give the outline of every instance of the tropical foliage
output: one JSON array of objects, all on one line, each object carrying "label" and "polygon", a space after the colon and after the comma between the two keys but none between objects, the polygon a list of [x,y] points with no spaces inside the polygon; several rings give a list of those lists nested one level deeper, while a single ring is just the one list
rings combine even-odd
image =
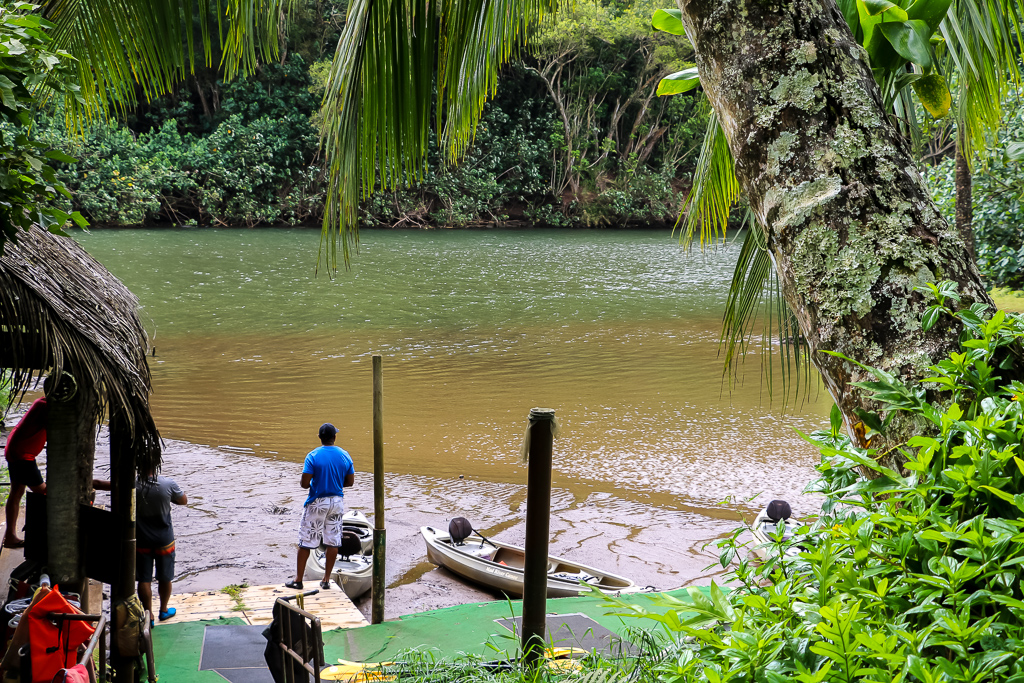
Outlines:
[{"label": "tropical foliage", "polygon": [[[669,223],[678,212],[689,166],[695,158],[706,115],[695,98],[657,99],[652,84],[691,54],[688,47],[650,28],[648,0],[630,4],[584,0],[545,25],[533,44],[502,72],[502,79],[461,165],[448,165],[434,130],[427,135],[428,167],[419,183],[389,191],[378,186],[358,207],[361,223],[372,226],[456,226],[511,221],[557,226]],[[322,118],[318,110],[331,69],[326,48],[341,35],[343,4],[311,1],[297,3],[282,61],[260,65],[254,74],[232,81],[197,58],[196,70],[156,101],[136,104],[122,121],[98,121],[81,131],[68,131],[61,116],[39,119],[43,139],[79,160],[77,164],[58,164],[58,175],[74,194],[71,205],[96,225],[239,225],[321,221],[327,192],[316,130]]]},{"label": "tropical foliage", "polygon": [[[997,144],[993,144],[985,164],[976,163],[973,188],[975,252],[979,268],[991,285],[1019,289],[1024,288],[1024,171],[1021,165],[1021,143],[1024,139],[1024,110],[1015,91],[1004,102],[1005,116]],[[955,210],[955,160],[947,157],[935,165],[926,168],[926,176],[935,198],[947,219],[952,220]]]},{"label": "tropical foliage", "polygon": [[[972,144],[987,150],[995,139],[1001,119],[1001,104],[1009,85],[1018,77],[1016,52],[1022,8],[1015,2],[978,3],[973,0],[841,0],[838,5],[852,31],[865,50],[892,121],[921,154],[924,130],[942,138],[949,131],[921,120],[917,102],[933,117],[943,117],[953,108],[957,128],[962,131],[956,149],[970,156]],[[777,297],[780,290],[770,258],[754,229],[745,233],[746,244],[735,272],[722,334],[727,368],[733,367],[753,338],[759,314],[764,337],[794,338],[795,320]],[[732,158],[716,119],[712,116],[685,210],[680,219],[682,240],[688,244],[699,234],[701,244],[723,237],[735,209],[743,200],[732,170]],[[680,36],[685,34],[678,10],[661,10],[653,16],[653,24],[661,30]],[[674,74],[661,85],[666,94],[696,86],[696,74],[691,71]],[[952,80],[959,98],[953,102],[947,85]],[[762,344],[763,353],[771,352],[772,344]],[[757,225],[752,216],[746,216],[748,225]]]},{"label": "tropical foliage", "polygon": [[767,546],[769,560],[759,564],[748,559],[741,529],[720,544],[722,566],[733,566],[728,594],[713,584],[709,596],[693,588],[690,602],[667,600],[674,608],[664,615],[648,613],[622,601],[608,600],[622,614],[656,620],[671,634],[673,656],[661,662],[662,681],[902,681],[928,683],[943,681],[1024,681],[1024,596],[1018,570],[1024,559],[1024,548],[1019,541],[1024,525],[1024,462],[1016,451],[1024,436],[1024,383],[999,378],[1014,371],[1007,352],[1024,338],[1024,320],[997,313],[990,317],[982,305],[956,312],[955,293],[944,283],[927,290],[935,301],[925,320],[930,325],[954,315],[965,325],[960,350],[933,368],[934,376],[918,386],[903,386],[886,372],[874,370],[875,381],[864,384],[884,410],[870,422],[881,431],[894,411],[907,411],[929,426],[925,433],[897,446],[907,460],[903,473],[879,466],[869,430],[860,444],[845,436],[839,411],[833,410],[831,430],[808,437],[821,449],[820,480],[810,488],[825,496],[821,511],[790,537],[779,532]]},{"label": "tropical foliage", "polygon": [[73,161],[36,138],[32,125],[39,98],[48,97],[74,102],[79,94],[68,73],[74,61],[68,54],[54,48],[47,34],[50,24],[33,12],[38,8],[25,2],[11,5],[0,5],[0,136],[0,253],[7,239],[16,239],[18,230],[27,230],[34,222],[49,230],[59,231],[71,219],[84,226],[84,219],[78,214],[62,210],[55,205],[60,195],[71,196],[58,179],[52,166],[53,161]]}]

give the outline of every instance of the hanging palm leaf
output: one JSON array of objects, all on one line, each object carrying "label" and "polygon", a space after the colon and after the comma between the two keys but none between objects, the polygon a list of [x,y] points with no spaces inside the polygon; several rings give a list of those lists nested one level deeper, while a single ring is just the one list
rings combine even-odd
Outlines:
[{"label": "hanging palm leaf", "polygon": [[703,106],[710,110],[707,127],[701,151],[693,177],[693,183],[676,226],[680,230],[680,241],[689,248],[692,243],[694,236],[699,233],[699,242],[702,248],[707,244],[712,243],[720,236],[724,238],[731,210],[740,195],[740,187],[734,172],[732,156],[717,116],[705,100]]},{"label": "hanging palm leaf", "polygon": [[[743,223],[743,242],[734,271],[725,310],[719,348],[724,357],[723,374],[731,380],[737,378],[742,363],[759,330],[761,368],[770,397],[774,396],[774,388],[779,385],[783,394],[783,404],[792,395],[795,400],[799,395],[802,381],[805,390],[810,384],[811,375],[808,348],[803,342],[797,321],[786,305],[781,293],[779,280],[761,230],[752,211],[747,208]],[[777,341],[781,355],[780,380],[776,385],[774,350]]]},{"label": "hanging palm leaf", "polygon": [[413,0],[353,0],[326,86],[323,108],[322,145],[327,162],[328,184],[320,254],[330,271],[336,268],[339,243],[345,263],[357,238],[356,214],[358,201],[372,192],[378,183],[386,190],[421,179],[426,169],[428,135],[434,110],[442,148],[450,161],[458,159],[470,144],[486,100],[495,94],[499,70],[526,41],[529,28],[555,9],[557,0],[457,0],[443,4]]},{"label": "hanging palm leaf", "polygon": [[[69,103],[74,108],[81,106],[86,116],[107,115],[111,109],[121,112],[129,110],[136,104],[138,90],[146,101],[170,91],[172,84],[194,69],[196,40],[202,45],[207,65],[211,64],[212,44],[210,18],[213,11],[217,21],[216,35],[223,50],[223,65],[227,77],[232,78],[240,72],[250,73],[263,61],[274,59],[277,54],[283,18],[295,0],[112,0],[48,0],[39,9],[54,26],[51,35],[55,47],[67,51],[78,60],[80,99]],[[200,36],[194,36],[193,17],[198,21]]]}]

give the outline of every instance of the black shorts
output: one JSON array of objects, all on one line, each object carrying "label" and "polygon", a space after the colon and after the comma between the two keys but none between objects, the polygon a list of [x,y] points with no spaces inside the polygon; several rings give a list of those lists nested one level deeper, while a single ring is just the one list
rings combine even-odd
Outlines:
[{"label": "black shorts", "polygon": [[157,555],[152,553],[136,552],[136,581],[142,583],[152,583],[154,576],[154,566],[157,581],[171,581],[174,575],[175,557],[175,552],[173,551],[168,554]]},{"label": "black shorts", "polygon": [[44,481],[37,464],[35,460],[19,460],[8,461],[7,464],[9,470],[10,478],[12,484],[20,484],[30,488],[36,486],[42,485]]}]

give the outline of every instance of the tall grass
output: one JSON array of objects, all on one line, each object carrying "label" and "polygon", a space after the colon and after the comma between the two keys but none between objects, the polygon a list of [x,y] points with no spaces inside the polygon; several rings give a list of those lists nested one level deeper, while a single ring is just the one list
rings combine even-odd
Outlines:
[{"label": "tall grass", "polygon": [[[634,646],[629,655],[618,657],[592,651],[586,654],[578,650],[569,657],[546,658],[542,665],[534,669],[524,667],[517,659],[508,659],[504,651],[494,646],[495,658],[464,654],[452,658],[443,658],[431,651],[407,651],[397,657],[396,661],[368,668],[362,677],[351,680],[380,681],[392,680],[402,683],[656,683],[666,679],[676,667],[676,660],[688,646],[676,639],[643,629],[630,627],[625,638]],[[550,649],[566,648],[572,643],[550,643]]]}]

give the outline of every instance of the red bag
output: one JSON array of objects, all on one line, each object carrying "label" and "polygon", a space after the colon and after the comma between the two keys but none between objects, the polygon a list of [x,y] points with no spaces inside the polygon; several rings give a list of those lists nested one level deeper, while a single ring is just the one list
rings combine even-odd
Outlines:
[{"label": "red bag", "polygon": [[51,683],[91,683],[88,671],[82,664],[77,664],[69,669],[61,669],[54,677]]},{"label": "red bag", "polygon": [[48,617],[51,612],[70,614],[82,614],[68,602],[55,588],[28,609],[22,618],[28,619],[29,639],[32,668],[32,678],[35,683],[51,683],[58,672],[75,664],[79,647],[90,639],[96,628],[87,622],[77,621],[66,621],[59,627]]}]

